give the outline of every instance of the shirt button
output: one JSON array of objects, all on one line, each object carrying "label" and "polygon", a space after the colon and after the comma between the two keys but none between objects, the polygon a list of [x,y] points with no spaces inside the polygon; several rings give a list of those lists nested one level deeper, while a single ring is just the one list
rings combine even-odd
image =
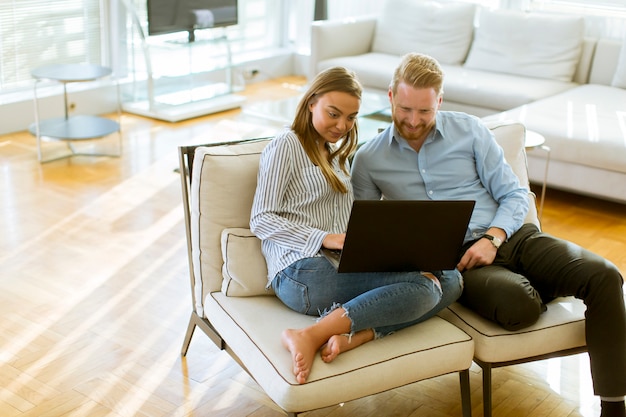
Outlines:
[{"label": "shirt button", "polygon": [[430,195],[433,195],[434,192],[431,190],[427,193]]}]

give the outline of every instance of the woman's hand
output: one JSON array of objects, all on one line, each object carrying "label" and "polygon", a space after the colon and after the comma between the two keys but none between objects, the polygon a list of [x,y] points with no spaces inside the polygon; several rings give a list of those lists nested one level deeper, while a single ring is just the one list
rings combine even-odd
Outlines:
[{"label": "woman's hand", "polygon": [[329,249],[336,249],[340,250],[343,249],[345,238],[345,233],[341,234],[329,234],[325,237],[323,241],[322,246]]}]

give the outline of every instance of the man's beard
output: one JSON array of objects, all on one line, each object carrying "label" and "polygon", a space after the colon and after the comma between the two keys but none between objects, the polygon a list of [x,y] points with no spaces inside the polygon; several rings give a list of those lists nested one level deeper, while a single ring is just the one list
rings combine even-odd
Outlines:
[{"label": "man's beard", "polygon": [[406,125],[402,124],[398,119],[394,118],[393,120],[396,129],[405,140],[410,141],[414,141],[423,139],[431,130],[435,125],[435,118],[430,123],[426,124],[421,123],[414,129],[410,130],[406,129]]}]

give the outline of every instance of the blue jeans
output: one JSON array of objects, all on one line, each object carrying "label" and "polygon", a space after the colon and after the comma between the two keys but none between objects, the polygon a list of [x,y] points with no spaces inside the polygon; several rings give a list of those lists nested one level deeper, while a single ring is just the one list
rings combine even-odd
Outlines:
[{"label": "blue jeans", "polygon": [[292,310],[309,315],[323,315],[339,305],[345,309],[352,323],[351,334],[366,329],[373,329],[377,338],[381,337],[429,318],[456,300],[462,293],[462,275],[456,270],[432,272],[439,278],[442,290],[430,279],[417,272],[355,273],[338,273],[323,256],[300,259],[277,274],[272,281],[272,287],[280,300]]}]

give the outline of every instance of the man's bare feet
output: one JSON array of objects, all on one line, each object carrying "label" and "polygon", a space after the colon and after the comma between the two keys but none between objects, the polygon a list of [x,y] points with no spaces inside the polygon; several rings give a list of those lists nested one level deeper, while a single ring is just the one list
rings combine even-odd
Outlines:
[{"label": "man's bare feet", "polygon": [[282,332],[281,339],[282,343],[285,348],[291,352],[293,367],[293,372],[298,383],[301,384],[305,383],[309,376],[316,352],[318,348],[315,343],[311,338],[307,337],[305,329],[287,329]]},{"label": "man's bare feet", "polygon": [[351,336],[347,334],[336,335],[332,336],[322,348],[320,353],[323,361],[330,364],[339,354],[353,349],[374,339],[374,331],[370,329],[367,330],[363,330],[356,333]]}]

